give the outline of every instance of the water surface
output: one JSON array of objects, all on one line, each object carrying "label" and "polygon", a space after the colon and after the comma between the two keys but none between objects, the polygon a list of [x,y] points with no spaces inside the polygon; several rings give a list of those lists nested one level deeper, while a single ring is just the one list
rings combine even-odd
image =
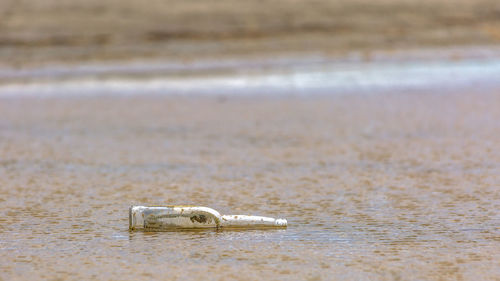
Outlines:
[{"label": "water surface", "polygon": [[298,95],[302,96],[321,95],[364,94],[433,90],[453,92],[464,88],[489,90],[493,88],[499,88],[500,59],[496,56],[476,57],[471,52],[461,59],[446,59],[441,55],[429,54],[423,51],[420,58],[417,54],[405,58],[396,56],[362,60],[358,57],[335,59],[319,56],[299,57],[301,58],[286,57],[267,60],[227,60],[184,63],[163,61],[153,62],[141,61],[125,63],[112,63],[88,64],[68,66],[60,65],[22,69],[0,68],[0,97],[18,97],[23,96],[40,97],[97,96],[176,95],[202,95],[259,96],[278,95],[283,96]]}]

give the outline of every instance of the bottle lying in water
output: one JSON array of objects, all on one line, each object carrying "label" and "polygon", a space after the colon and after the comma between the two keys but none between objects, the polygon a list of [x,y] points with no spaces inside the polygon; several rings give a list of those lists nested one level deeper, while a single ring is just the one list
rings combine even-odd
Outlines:
[{"label": "bottle lying in water", "polygon": [[276,219],[267,217],[240,215],[222,215],[215,210],[207,207],[195,206],[155,206],[151,207],[141,206],[131,206],[129,210],[129,230],[157,230],[180,229],[207,228],[238,228],[287,227],[287,219]]}]

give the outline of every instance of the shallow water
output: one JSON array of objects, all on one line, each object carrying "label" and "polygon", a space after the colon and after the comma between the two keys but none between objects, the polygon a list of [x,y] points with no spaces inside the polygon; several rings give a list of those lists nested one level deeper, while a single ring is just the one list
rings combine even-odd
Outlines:
[{"label": "shallow water", "polygon": [[[291,98],[269,97],[142,97],[4,98],[0,100],[0,272],[1,279],[160,279],[230,279],[371,280],[375,279],[434,280],[448,279],[493,280],[500,276],[500,109],[499,91],[443,93],[436,90],[414,93]],[[133,204],[191,204],[208,206],[227,214],[249,214],[288,218],[289,226],[286,230],[208,231],[147,233],[128,231],[128,207]]]},{"label": "shallow water", "polygon": [[113,96],[138,95],[210,95],[228,95],[233,96],[252,95],[302,95],[300,96],[343,94],[369,94],[391,92],[432,90],[437,88],[441,91],[456,91],[464,88],[488,90],[499,87],[500,60],[498,56],[478,57],[469,56],[461,59],[445,59],[441,57],[425,57],[398,58],[375,59],[367,61],[353,58],[342,60],[336,60],[323,57],[279,58],[272,60],[243,60],[189,63],[155,62],[107,63],[69,66],[58,66],[24,69],[0,69],[0,97],[18,97],[23,96],[42,97],[93,96],[109,95]]}]

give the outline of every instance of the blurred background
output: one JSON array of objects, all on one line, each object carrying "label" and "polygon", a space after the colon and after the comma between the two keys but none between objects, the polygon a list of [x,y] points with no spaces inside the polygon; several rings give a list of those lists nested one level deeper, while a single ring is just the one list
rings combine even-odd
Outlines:
[{"label": "blurred background", "polygon": [[146,5],[143,1],[45,0],[2,0],[0,4],[0,64],[17,65],[44,63],[53,61],[72,62],[92,60],[127,60],[141,58],[187,59],[258,55],[269,56],[286,53],[319,53],[325,55],[340,55],[353,51],[368,52],[381,49],[407,49],[411,48],[483,45],[492,45],[500,43],[500,4],[494,0],[379,0],[375,1],[361,0],[347,1],[343,0],[321,1],[271,0],[245,1],[227,0],[214,1],[150,0]]}]

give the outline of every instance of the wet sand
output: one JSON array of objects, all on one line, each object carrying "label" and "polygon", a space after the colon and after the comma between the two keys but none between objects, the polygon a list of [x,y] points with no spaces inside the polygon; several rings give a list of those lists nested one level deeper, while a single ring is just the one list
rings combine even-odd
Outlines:
[{"label": "wet sand", "polygon": [[[462,280],[496,280],[500,274],[500,194],[497,189],[500,178],[500,91],[443,92],[436,90],[413,93],[295,97],[180,97],[158,96],[107,97],[1,98],[0,103],[0,274],[0,279],[64,279],[275,280]],[[285,230],[215,231],[146,233],[128,231],[128,207],[133,204],[194,204],[212,207],[224,213],[264,215],[287,218],[290,226]]]}]

